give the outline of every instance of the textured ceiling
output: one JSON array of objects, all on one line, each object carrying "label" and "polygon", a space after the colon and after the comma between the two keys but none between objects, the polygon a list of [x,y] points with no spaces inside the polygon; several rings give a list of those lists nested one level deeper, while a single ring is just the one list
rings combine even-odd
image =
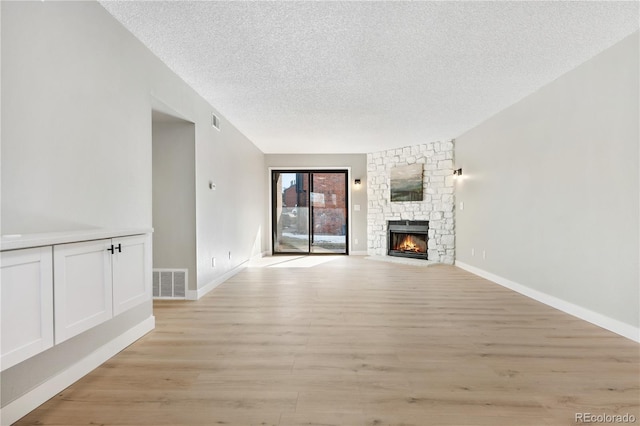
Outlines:
[{"label": "textured ceiling", "polygon": [[624,38],[639,28],[639,6],[637,2],[364,2],[338,1],[324,2],[100,1],[106,9],[265,153],[346,153],[369,152],[456,137]]}]

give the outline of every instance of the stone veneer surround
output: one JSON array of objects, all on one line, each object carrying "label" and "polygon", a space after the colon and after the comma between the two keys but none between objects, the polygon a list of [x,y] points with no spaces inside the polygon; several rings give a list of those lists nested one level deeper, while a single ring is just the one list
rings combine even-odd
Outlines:
[{"label": "stone veneer surround", "polygon": [[[387,256],[387,220],[429,220],[428,249],[428,260],[453,265],[455,252],[454,201],[454,140],[444,142],[435,142],[367,154],[368,236],[368,254],[372,256]],[[390,202],[390,172],[393,167],[406,165],[415,163],[423,163],[423,201]]]}]

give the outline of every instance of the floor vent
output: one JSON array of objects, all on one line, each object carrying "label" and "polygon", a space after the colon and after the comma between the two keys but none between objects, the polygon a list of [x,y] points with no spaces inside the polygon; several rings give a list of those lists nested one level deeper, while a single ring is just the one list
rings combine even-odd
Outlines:
[{"label": "floor vent", "polygon": [[157,299],[186,299],[186,291],[188,284],[188,269],[153,269],[153,297]]}]

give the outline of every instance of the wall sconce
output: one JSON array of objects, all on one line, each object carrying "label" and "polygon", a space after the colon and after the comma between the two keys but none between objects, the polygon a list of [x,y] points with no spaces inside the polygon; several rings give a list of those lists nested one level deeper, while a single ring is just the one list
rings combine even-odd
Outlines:
[{"label": "wall sconce", "polygon": [[453,173],[454,177],[458,178],[458,177],[462,176],[462,168],[459,168],[453,171]]},{"label": "wall sconce", "polygon": [[355,178],[354,183],[356,187],[360,187],[361,185],[361,179],[356,179]]}]

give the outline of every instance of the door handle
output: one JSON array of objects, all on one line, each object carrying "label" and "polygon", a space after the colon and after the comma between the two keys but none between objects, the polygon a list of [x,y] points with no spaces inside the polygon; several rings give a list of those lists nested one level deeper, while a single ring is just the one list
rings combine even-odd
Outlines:
[{"label": "door handle", "polygon": [[117,244],[119,245],[116,247],[119,253],[123,252],[122,251],[121,248],[121,244]]},{"label": "door handle", "polygon": [[114,254],[114,248],[113,243],[107,250],[111,252],[111,254]]}]

